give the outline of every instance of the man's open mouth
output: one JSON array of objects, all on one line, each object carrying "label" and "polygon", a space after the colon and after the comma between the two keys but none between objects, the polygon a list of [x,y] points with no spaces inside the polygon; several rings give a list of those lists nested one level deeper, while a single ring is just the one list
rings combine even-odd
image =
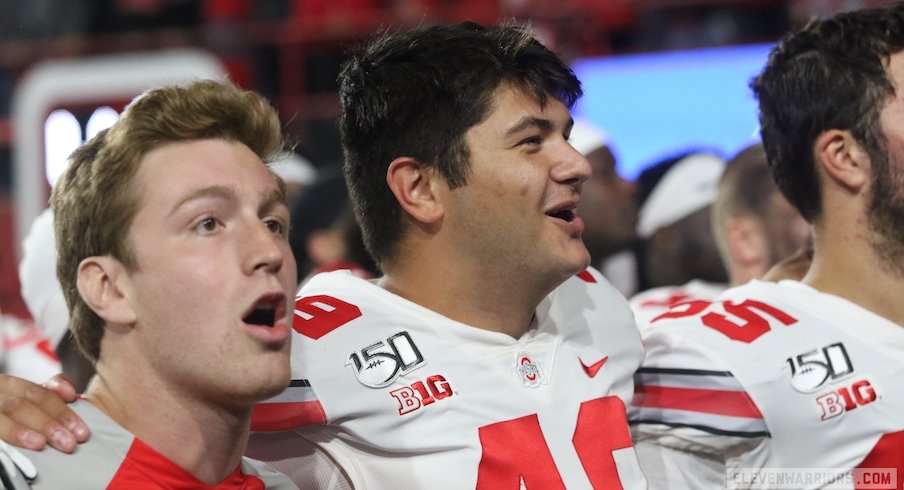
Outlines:
[{"label": "man's open mouth", "polygon": [[565,208],[561,209],[555,210],[545,213],[549,216],[559,219],[563,220],[570,223],[575,219],[576,215],[574,208]]},{"label": "man's open mouth", "polygon": [[252,325],[270,327],[274,326],[278,317],[279,311],[283,310],[285,300],[282,294],[267,294],[258,299],[243,319],[245,323]]}]

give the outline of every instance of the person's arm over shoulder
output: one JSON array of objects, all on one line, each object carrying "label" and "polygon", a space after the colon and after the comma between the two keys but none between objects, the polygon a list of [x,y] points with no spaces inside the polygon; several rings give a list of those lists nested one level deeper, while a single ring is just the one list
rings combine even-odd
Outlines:
[{"label": "person's arm over shoulder", "polygon": [[628,413],[638,457],[651,488],[688,489],[725,487],[726,469],[760,460],[768,442],[768,430],[761,414],[746,390],[714,350],[717,346],[708,346],[694,335],[697,328],[705,328],[695,316],[674,319],[664,318],[641,326],[646,352],[644,363],[635,376],[635,395]]},{"label": "person's arm over shoulder", "polygon": [[78,444],[86,441],[90,434],[88,427],[67,404],[76,400],[78,396],[71,380],[64,375],[57,375],[42,386],[17,377],[0,374],[0,440],[16,446],[38,451],[48,445],[62,452],[69,453],[73,452]]}]

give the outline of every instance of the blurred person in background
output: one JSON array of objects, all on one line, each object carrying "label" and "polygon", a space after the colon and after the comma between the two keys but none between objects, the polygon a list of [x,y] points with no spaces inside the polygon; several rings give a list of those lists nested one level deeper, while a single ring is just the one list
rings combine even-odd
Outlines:
[{"label": "blurred person in background", "polygon": [[711,228],[711,207],[716,198],[718,182],[725,168],[725,161],[716,154],[693,150],[662,160],[641,174],[641,183],[656,181],[640,209],[637,232],[641,240],[640,274],[645,288],[630,298],[630,303],[641,324],[646,318],[644,311],[657,311],[688,295],[714,297],[726,287],[727,277]]},{"label": "blurred person in background", "polygon": [[630,302],[641,326],[676,304],[694,300],[712,300],[728,287],[740,285],[754,279],[762,278],[771,267],[808,246],[809,225],[781,194],[773,181],[762,144],[754,143],[742,149],[727,164],[719,180],[710,210],[711,235],[718,250],[719,257],[729,277],[727,283],[715,283],[694,279],[680,285],[655,288],[634,296]]},{"label": "blurred person in background", "polygon": [[635,250],[638,240],[636,232],[637,214],[636,184],[622,177],[618,171],[616,158],[607,134],[585,119],[576,119],[569,140],[573,147],[586,157],[592,168],[592,176],[582,187],[582,201],[578,212],[586,226],[582,236],[591,256],[591,265],[600,268],[605,277],[623,294],[628,295],[637,290],[637,276]]},{"label": "blurred person in background", "polygon": [[301,282],[319,273],[340,270],[347,270],[357,277],[368,279],[377,278],[380,274],[379,269],[365,247],[361,230],[356,220],[351,203],[347,203],[341,213],[327,229],[315,231],[308,241],[309,254],[317,265]]},{"label": "blurred person in background", "polygon": [[712,230],[732,286],[742,285],[753,279],[760,279],[778,262],[793,256],[796,252],[809,248],[810,226],[781,193],[772,178],[765,150],[761,143],[757,142],[744,148],[730,160],[719,183],[717,195],[712,208]]},{"label": "blurred person in background", "polygon": [[275,161],[270,165],[271,169],[282,179],[286,186],[287,194],[287,202],[292,206],[304,189],[313,182],[314,182],[317,176],[317,168],[306,158],[292,150],[286,150],[276,157]]},{"label": "blurred person in background", "polygon": [[46,337],[43,332],[30,321],[11,315],[0,312],[0,372],[37,382],[43,381],[61,372],[62,367],[51,340]]},{"label": "blurred person in background", "polygon": [[[48,347],[54,352],[59,360],[59,369],[72,379],[79,393],[83,391],[94,372],[93,366],[78,349],[69,329],[69,313],[59,281],[56,274],[57,256],[53,226],[53,211],[48,207],[33,222],[26,237],[23,241],[23,253],[19,266],[20,292],[37,329],[41,331],[48,341]],[[20,376],[33,381],[42,382],[50,377]]]},{"label": "blurred person in background", "polygon": [[806,244],[791,255],[775,263],[761,278],[765,281],[777,282],[785,279],[800,280],[806,275],[812,262],[813,256],[813,251],[812,238],[810,238]]},{"label": "blurred person in background", "polygon": [[378,268],[366,250],[362,238],[360,228],[355,220],[340,166],[329,166],[320,170],[319,174],[300,194],[292,205],[292,225],[289,237],[293,252],[296,258],[299,282],[301,285],[310,277],[318,273],[336,270],[349,270],[359,277],[372,278],[378,275]]},{"label": "blurred person in background", "polygon": [[608,258],[632,245],[636,240],[637,213],[634,183],[622,177],[617,170],[617,162],[607,135],[588,121],[581,119],[576,119],[569,138],[571,145],[586,157],[592,168],[592,175],[582,188],[582,200],[579,214],[585,222],[584,241],[591,255],[591,264],[599,266]]}]

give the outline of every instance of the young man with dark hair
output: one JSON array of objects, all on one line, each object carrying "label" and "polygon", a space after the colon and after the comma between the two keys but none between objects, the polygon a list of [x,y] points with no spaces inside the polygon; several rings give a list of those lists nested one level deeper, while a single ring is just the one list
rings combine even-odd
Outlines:
[{"label": "young man with dark hair", "polygon": [[[345,155],[345,176],[364,240],[385,276],[372,283],[341,271],[314,276],[301,290],[297,301],[295,373],[299,406],[310,408],[316,422],[296,431],[339,465],[353,487],[418,488],[578,488],[643,485],[624,420],[624,408],[643,349],[625,301],[589,264],[589,255],[581,239],[583,224],[576,212],[590,169],[586,159],[567,142],[573,121],[568,110],[581,94],[580,84],[568,66],[521,28],[487,28],[469,23],[437,26],[377,38],[346,61],[340,76],[343,113],[340,122]],[[291,417],[290,400],[282,397],[283,413]]]}]

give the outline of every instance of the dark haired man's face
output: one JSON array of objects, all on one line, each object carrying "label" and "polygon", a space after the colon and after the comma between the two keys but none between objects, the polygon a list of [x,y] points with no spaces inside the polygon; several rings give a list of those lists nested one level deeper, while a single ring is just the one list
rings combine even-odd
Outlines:
[{"label": "dark haired man's face", "polygon": [[443,192],[443,227],[448,230],[450,248],[482,265],[486,274],[529,273],[538,284],[556,284],[586,268],[591,260],[581,237],[585,225],[575,211],[581,202],[581,190],[591,173],[589,162],[566,141],[572,120],[566,106],[554,99],[543,107],[529,94],[511,85],[501,85],[494,93],[491,113],[485,120],[471,128],[464,136],[470,153],[470,171],[466,185]]},{"label": "dark haired man's face", "polygon": [[892,99],[887,102],[880,115],[879,127],[884,136],[884,141],[879,148],[869,149],[873,178],[869,207],[868,221],[871,232],[869,240],[874,249],[885,264],[904,276],[904,50],[893,55],[888,66],[890,77],[896,89],[896,93]]},{"label": "dark haired man's face", "polygon": [[870,242],[878,254],[887,265],[896,269],[904,277],[904,157],[904,153],[880,150],[871,155],[873,174],[872,188],[869,205],[868,223],[871,231]]}]

